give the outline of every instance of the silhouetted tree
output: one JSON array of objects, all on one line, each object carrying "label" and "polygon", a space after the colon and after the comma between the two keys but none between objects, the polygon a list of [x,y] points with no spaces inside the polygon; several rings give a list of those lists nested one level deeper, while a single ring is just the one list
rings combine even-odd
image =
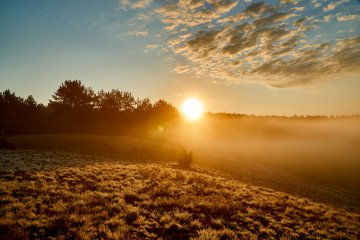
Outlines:
[{"label": "silhouetted tree", "polygon": [[148,112],[152,111],[153,107],[153,106],[148,98],[144,98],[146,99],[137,99],[136,104],[136,110],[139,112]]},{"label": "silhouetted tree", "polygon": [[93,112],[95,105],[97,101],[97,97],[93,90],[89,87],[85,87],[80,80],[67,80],[61,84],[57,91],[52,96],[53,100],[49,100],[49,107],[53,111],[50,118],[53,123],[52,125],[54,126],[53,130],[57,132],[82,132],[87,131],[91,128],[93,116]]},{"label": "silhouetted tree", "polygon": [[175,120],[179,117],[179,113],[175,107],[169,103],[164,100],[160,99],[153,105],[153,110],[152,108],[153,116],[154,120],[158,122],[163,124],[163,123]]},{"label": "silhouetted tree", "polygon": [[103,90],[99,91],[97,95],[98,100],[97,107],[97,117],[98,121],[97,128],[109,133],[117,133],[125,131],[123,130],[129,128],[129,124],[132,123],[136,102],[134,96],[129,92],[124,92],[117,89],[113,89],[108,92]]},{"label": "silhouetted tree", "polygon": [[175,107],[163,100],[159,100],[153,105],[149,99],[135,99],[133,95],[129,92],[124,92],[117,89],[113,89],[109,92],[102,90],[95,94],[93,90],[89,87],[85,87],[80,80],[67,80],[62,83],[54,94],[46,107],[42,104],[38,104],[31,95],[24,99],[17,96],[9,90],[0,93],[0,129],[6,134],[39,133],[51,133],[55,132],[70,133],[130,133],[132,134],[136,132],[141,133],[160,126],[164,126],[176,119],[179,115]]},{"label": "silhouetted tree", "polygon": [[106,92],[103,90],[99,91],[97,97],[98,95],[98,108],[101,110],[116,112],[133,112],[135,108],[135,103],[136,105],[135,99],[131,93],[129,92],[123,92],[117,89],[112,89],[112,91],[110,92]]},{"label": "silhouetted tree", "polygon": [[0,130],[4,131],[6,133],[16,133],[16,125],[20,125],[21,117],[22,116],[19,116],[21,110],[21,105],[23,104],[23,100],[19,97],[18,97],[8,89],[1,93],[0,94],[0,108],[1,112],[0,123]]},{"label": "silhouetted tree", "polygon": [[58,89],[52,96],[53,100],[50,100],[49,106],[55,107],[59,107],[70,109],[75,109],[84,108],[93,109],[96,103],[96,95],[92,89],[83,85],[80,80],[66,80]]},{"label": "silhouetted tree", "polygon": [[172,105],[164,100],[161,99],[156,102],[155,103],[153,108],[155,112],[159,113],[158,114],[170,117],[176,117],[178,116],[178,112],[176,108]]},{"label": "silhouetted tree", "polygon": [[37,133],[44,132],[48,128],[47,121],[47,110],[44,106],[43,104],[39,104],[37,103],[32,95],[29,95],[24,101],[25,108],[23,114],[26,116],[24,116],[27,120],[27,124],[26,128],[32,133]]},{"label": "silhouetted tree", "polygon": [[5,90],[4,92],[0,93],[0,131],[2,130],[7,134],[30,133],[35,133],[41,131],[40,126],[44,116],[40,113],[43,109],[43,105],[37,103],[31,95],[25,100],[22,98],[15,95],[15,93],[9,90]]}]

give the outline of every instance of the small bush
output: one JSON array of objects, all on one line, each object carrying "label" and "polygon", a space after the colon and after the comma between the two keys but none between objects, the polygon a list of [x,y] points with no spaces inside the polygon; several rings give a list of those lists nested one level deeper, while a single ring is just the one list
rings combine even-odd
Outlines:
[{"label": "small bush", "polygon": [[183,150],[181,155],[178,160],[178,164],[183,167],[190,167],[190,166],[193,162],[193,152],[192,150],[190,151]]},{"label": "small bush", "polygon": [[12,143],[11,144],[8,140],[2,132],[1,131],[0,142],[0,149],[14,150],[15,148],[15,147]]}]

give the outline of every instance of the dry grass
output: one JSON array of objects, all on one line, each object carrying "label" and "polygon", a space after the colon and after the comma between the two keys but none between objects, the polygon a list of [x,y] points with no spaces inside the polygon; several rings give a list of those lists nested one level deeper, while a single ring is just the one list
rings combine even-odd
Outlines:
[{"label": "dry grass", "polygon": [[112,159],[78,154],[35,151],[0,151],[0,239],[199,239],[203,240],[222,239],[360,239],[360,215],[314,203],[304,198],[296,198],[286,194],[268,189],[245,184],[229,178],[225,178],[215,171],[194,167],[188,170],[178,169],[176,165],[152,163],[144,164],[131,164]]},{"label": "dry grass", "polygon": [[[302,123],[291,121],[283,123],[279,121],[271,122],[265,121],[259,122],[245,121],[219,122],[220,126],[206,124],[187,126],[181,132],[185,137],[172,132],[168,129],[163,132],[142,138],[118,136],[90,135],[44,135],[12,136],[7,139],[18,149],[27,149],[69,152],[138,163],[160,163],[179,162],[185,155],[183,149],[194,149],[194,155],[191,159],[195,164],[214,168],[234,175],[241,181],[248,184],[266,187],[300,197],[304,197],[316,202],[324,203],[356,212],[360,212],[360,127],[354,127],[355,123],[339,122],[331,119],[323,125],[316,121],[309,121]],[[278,134],[269,136],[262,132]],[[68,162],[67,166],[73,166],[72,162]],[[209,130],[221,132],[213,133]]]}]

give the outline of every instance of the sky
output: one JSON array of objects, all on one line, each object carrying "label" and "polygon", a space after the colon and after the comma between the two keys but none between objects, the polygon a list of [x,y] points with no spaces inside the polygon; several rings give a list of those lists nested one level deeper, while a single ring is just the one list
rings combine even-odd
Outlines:
[{"label": "sky", "polygon": [[182,102],[187,98],[195,96],[202,101],[206,111],[266,115],[325,115],[360,114],[360,1],[356,0],[191,0],[86,0],[68,1],[60,0],[12,1],[0,0],[0,92],[8,88],[24,98],[31,94],[39,102],[47,104],[52,95],[64,80],[81,80],[84,85],[92,87],[95,91],[117,89],[131,92],[135,97],[149,98],[153,101],[164,99],[179,108]]}]

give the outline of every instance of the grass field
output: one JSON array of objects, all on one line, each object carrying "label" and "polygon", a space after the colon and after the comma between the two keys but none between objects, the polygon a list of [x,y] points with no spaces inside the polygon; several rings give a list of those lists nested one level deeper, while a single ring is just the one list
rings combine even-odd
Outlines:
[{"label": "grass field", "polygon": [[1,239],[205,239],[357,239],[360,235],[360,215],[314,203],[305,198],[298,198],[266,188],[245,184],[212,169],[196,167],[185,169],[178,168],[176,164],[166,163],[132,163],[115,159],[73,153],[18,150],[14,152],[1,151],[0,223]]},{"label": "grass field", "polygon": [[196,165],[214,168],[231,174],[244,183],[266,187],[296,196],[308,198],[313,201],[324,203],[349,210],[360,212],[360,119],[322,119],[318,120],[290,119],[255,119],[251,118],[214,120],[205,118],[199,123],[186,123],[174,129],[162,129],[158,132],[156,127],[147,136],[142,138],[95,135],[54,135],[14,136],[9,139],[21,149],[27,149],[70,152],[112,158],[134,162],[174,162],[183,149],[194,151]]},{"label": "grass field", "polygon": [[[276,120],[268,119],[257,121],[247,119],[214,121],[205,119],[202,125],[185,123],[176,129],[157,128],[143,138],[96,135],[56,135],[12,136],[7,139],[18,148],[13,151],[0,150],[0,239],[211,239],[360,239],[360,162],[360,132],[358,120]],[[184,150],[194,150],[194,165],[184,169],[175,163]]]}]

